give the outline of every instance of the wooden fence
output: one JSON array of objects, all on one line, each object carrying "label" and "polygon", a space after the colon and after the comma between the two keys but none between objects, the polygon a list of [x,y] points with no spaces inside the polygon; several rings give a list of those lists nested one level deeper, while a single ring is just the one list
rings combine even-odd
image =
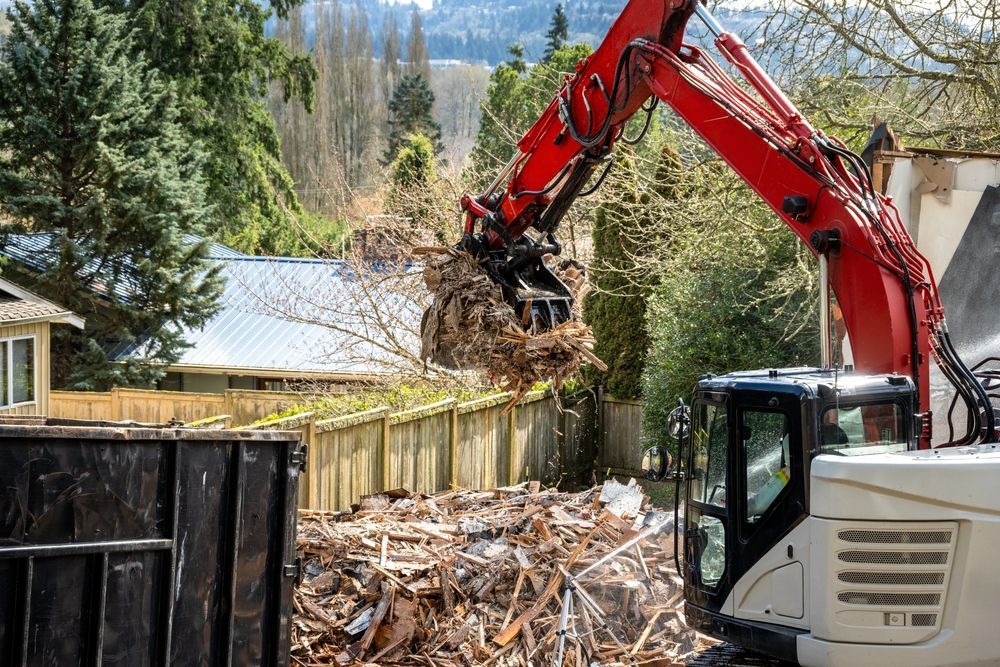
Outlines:
[{"label": "wooden fence", "polygon": [[632,474],[641,473],[643,452],[641,427],[642,421],[642,403],[638,401],[621,400],[606,396],[601,397],[600,438],[601,466],[605,469]]},{"label": "wooden fence", "polygon": [[222,394],[206,394],[130,389],[115,389],[107,393],[52,391],[49,400],[49,416],[70,419],[122,421],[129,420],[145,423],[165,423],[175,419],[188,423],[222,415],[226,415],[225,426],[245,426],[303,401],[303,397],[295,393],[238,390],[229,390]]},{"label": "wooden fence", "polygon": [[452,488],[494,488],[532,479],[552,483],[573,479],[594,463],[597,414],[595,397],[588,393],[558,400],[549,393],[535,392],[524,399],[505,415],[502,409],[510,397],[503,395],[460,404],[453,399],[401,413],[392,413],[387,409],[378,409],[341,418],[319,421],[310,413],[271,422],[256,428],[300,431],[309,446],[309,464],[300,488],[300,508],[344,511],[364,495],[400,488],[420,492],[432,492]]},{"label": "wooden fence", "polygon": [[[454,486],[466,488],[490,488],[533,479],[546,481],[573,480],[597,463],[599,469],[628,474],[641,473],[641,404],[586,392],[558,401],[551,394],[536,392],[523,399],[509,414],[502,414],[508,394],[460,404],[453,399],[400,414],[382,409],[320,422],[310,413],[264,424],[264,429],[299,430],[310,447],[308,472],[302,483],[301,507],[334,510],[346,509],[363,495],[402,487],[414,491],[438,491]],[[174,418],[188,423],[211,420],[219,427],[243,427],[305,400],[300,394],[230,390],[221,395],[123,389],[102,393],[52,391],[49,416],[73,419],[165,423]]]}]

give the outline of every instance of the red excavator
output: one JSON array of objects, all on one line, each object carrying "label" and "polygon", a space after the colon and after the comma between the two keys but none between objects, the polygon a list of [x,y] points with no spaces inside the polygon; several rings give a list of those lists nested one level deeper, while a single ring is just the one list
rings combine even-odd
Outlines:
[{"label": "red excavator", "polygon": [[[1000,589],[993,560],[1000,546],[1000,432],[988,388],[959,358],[950,339],[931,266],[916,248],[891,201],[878,194],[866,163],[837,139],[815,129],[757,63],[739,37],[726,31],[697,0],[630,0],[598,49],[578,64],[539,119],[518,142],[516,154],[483,193],[461,199],[466,218],[461,246],[478,259],[525,321],[533,320],[537,328],[554,327],[571,316],[572,295],[541,260],[560,251],[557,227],[575,199],[600,186],[628,120],[665,102],[727,162],[817,256],[823,285],[820,312],[821,368],[770,369],[704,377],[695,388],[692,406],[683,424],[685,500],[683,562],[686,622],[705,633],[805,665],[1000,665],[1000,634],[995,631]],[[932,358],[967,406],[964,433],[932,448],[929,369]],[[855,367],[831,368],[830,289],[842,310]],[[684,41],[687,24],[694,15],[706,25],[716,48],[748,85],[741,88],[705,50]]]}]

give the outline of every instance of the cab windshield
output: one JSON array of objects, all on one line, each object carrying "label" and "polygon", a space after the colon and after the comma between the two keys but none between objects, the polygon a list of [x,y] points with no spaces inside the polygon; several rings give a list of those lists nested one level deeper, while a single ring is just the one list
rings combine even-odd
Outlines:
[{"label": "cab windshield", "polygon": [[825,409],[821,421],[821,453],[852,455],[899,452],[908,450],[908,444],[905,414],[901,404],[894,402],[862,405],[841,405]]}]

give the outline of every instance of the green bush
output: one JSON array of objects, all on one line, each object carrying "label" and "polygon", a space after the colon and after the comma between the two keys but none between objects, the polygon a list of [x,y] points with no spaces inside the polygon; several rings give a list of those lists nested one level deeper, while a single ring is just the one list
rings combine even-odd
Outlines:
[{"label": "green bush", "polygon": [[[681,397],[688,403],[698,376],[707,373],[719,374],[740,370],[814,364],[818,359],[818,334],[815,320],[817,292],[812,258],[802,243],[731,174],[716,164],[702,174],[692,174],[694,187],[679,204],[667,251],[663,254],[659,280],[650,297],[647,314],[651,343],[643,378],[645,445],[668,444],[664,432],[665,419]],[[709,192],[716,201],[710,207],[705,204]],[[700,201],[708,215],[696,211]]]}]

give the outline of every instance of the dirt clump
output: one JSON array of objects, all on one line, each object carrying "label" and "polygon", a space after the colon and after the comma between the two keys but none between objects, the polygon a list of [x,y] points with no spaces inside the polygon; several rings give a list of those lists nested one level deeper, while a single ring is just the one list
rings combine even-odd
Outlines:
[{"label": "dirt clump", "polygon": [[422,330],[422,357],[457,368],[470,368],[485,373],[491,381],[513,394],[512,404],[524,396],[536,383],[551,380],[555,389],[559,389],[566,380],[578,372],[584,363],[591,363],[603,372],[608,367],[591,352],[596,341],[591,328],[582,321],[582,304],[589,289],[584,268],[573,262],[565,262],[554,271],[573,292],[574,304],[571,319],[549,330],[537,331],[535,325],[518,317],[513,307],[504,301],[501,289],[470,254],[453,249],[422,249],[422,254],[431,255],[424,269],[425,284],[435,299],[425,314]]}]

